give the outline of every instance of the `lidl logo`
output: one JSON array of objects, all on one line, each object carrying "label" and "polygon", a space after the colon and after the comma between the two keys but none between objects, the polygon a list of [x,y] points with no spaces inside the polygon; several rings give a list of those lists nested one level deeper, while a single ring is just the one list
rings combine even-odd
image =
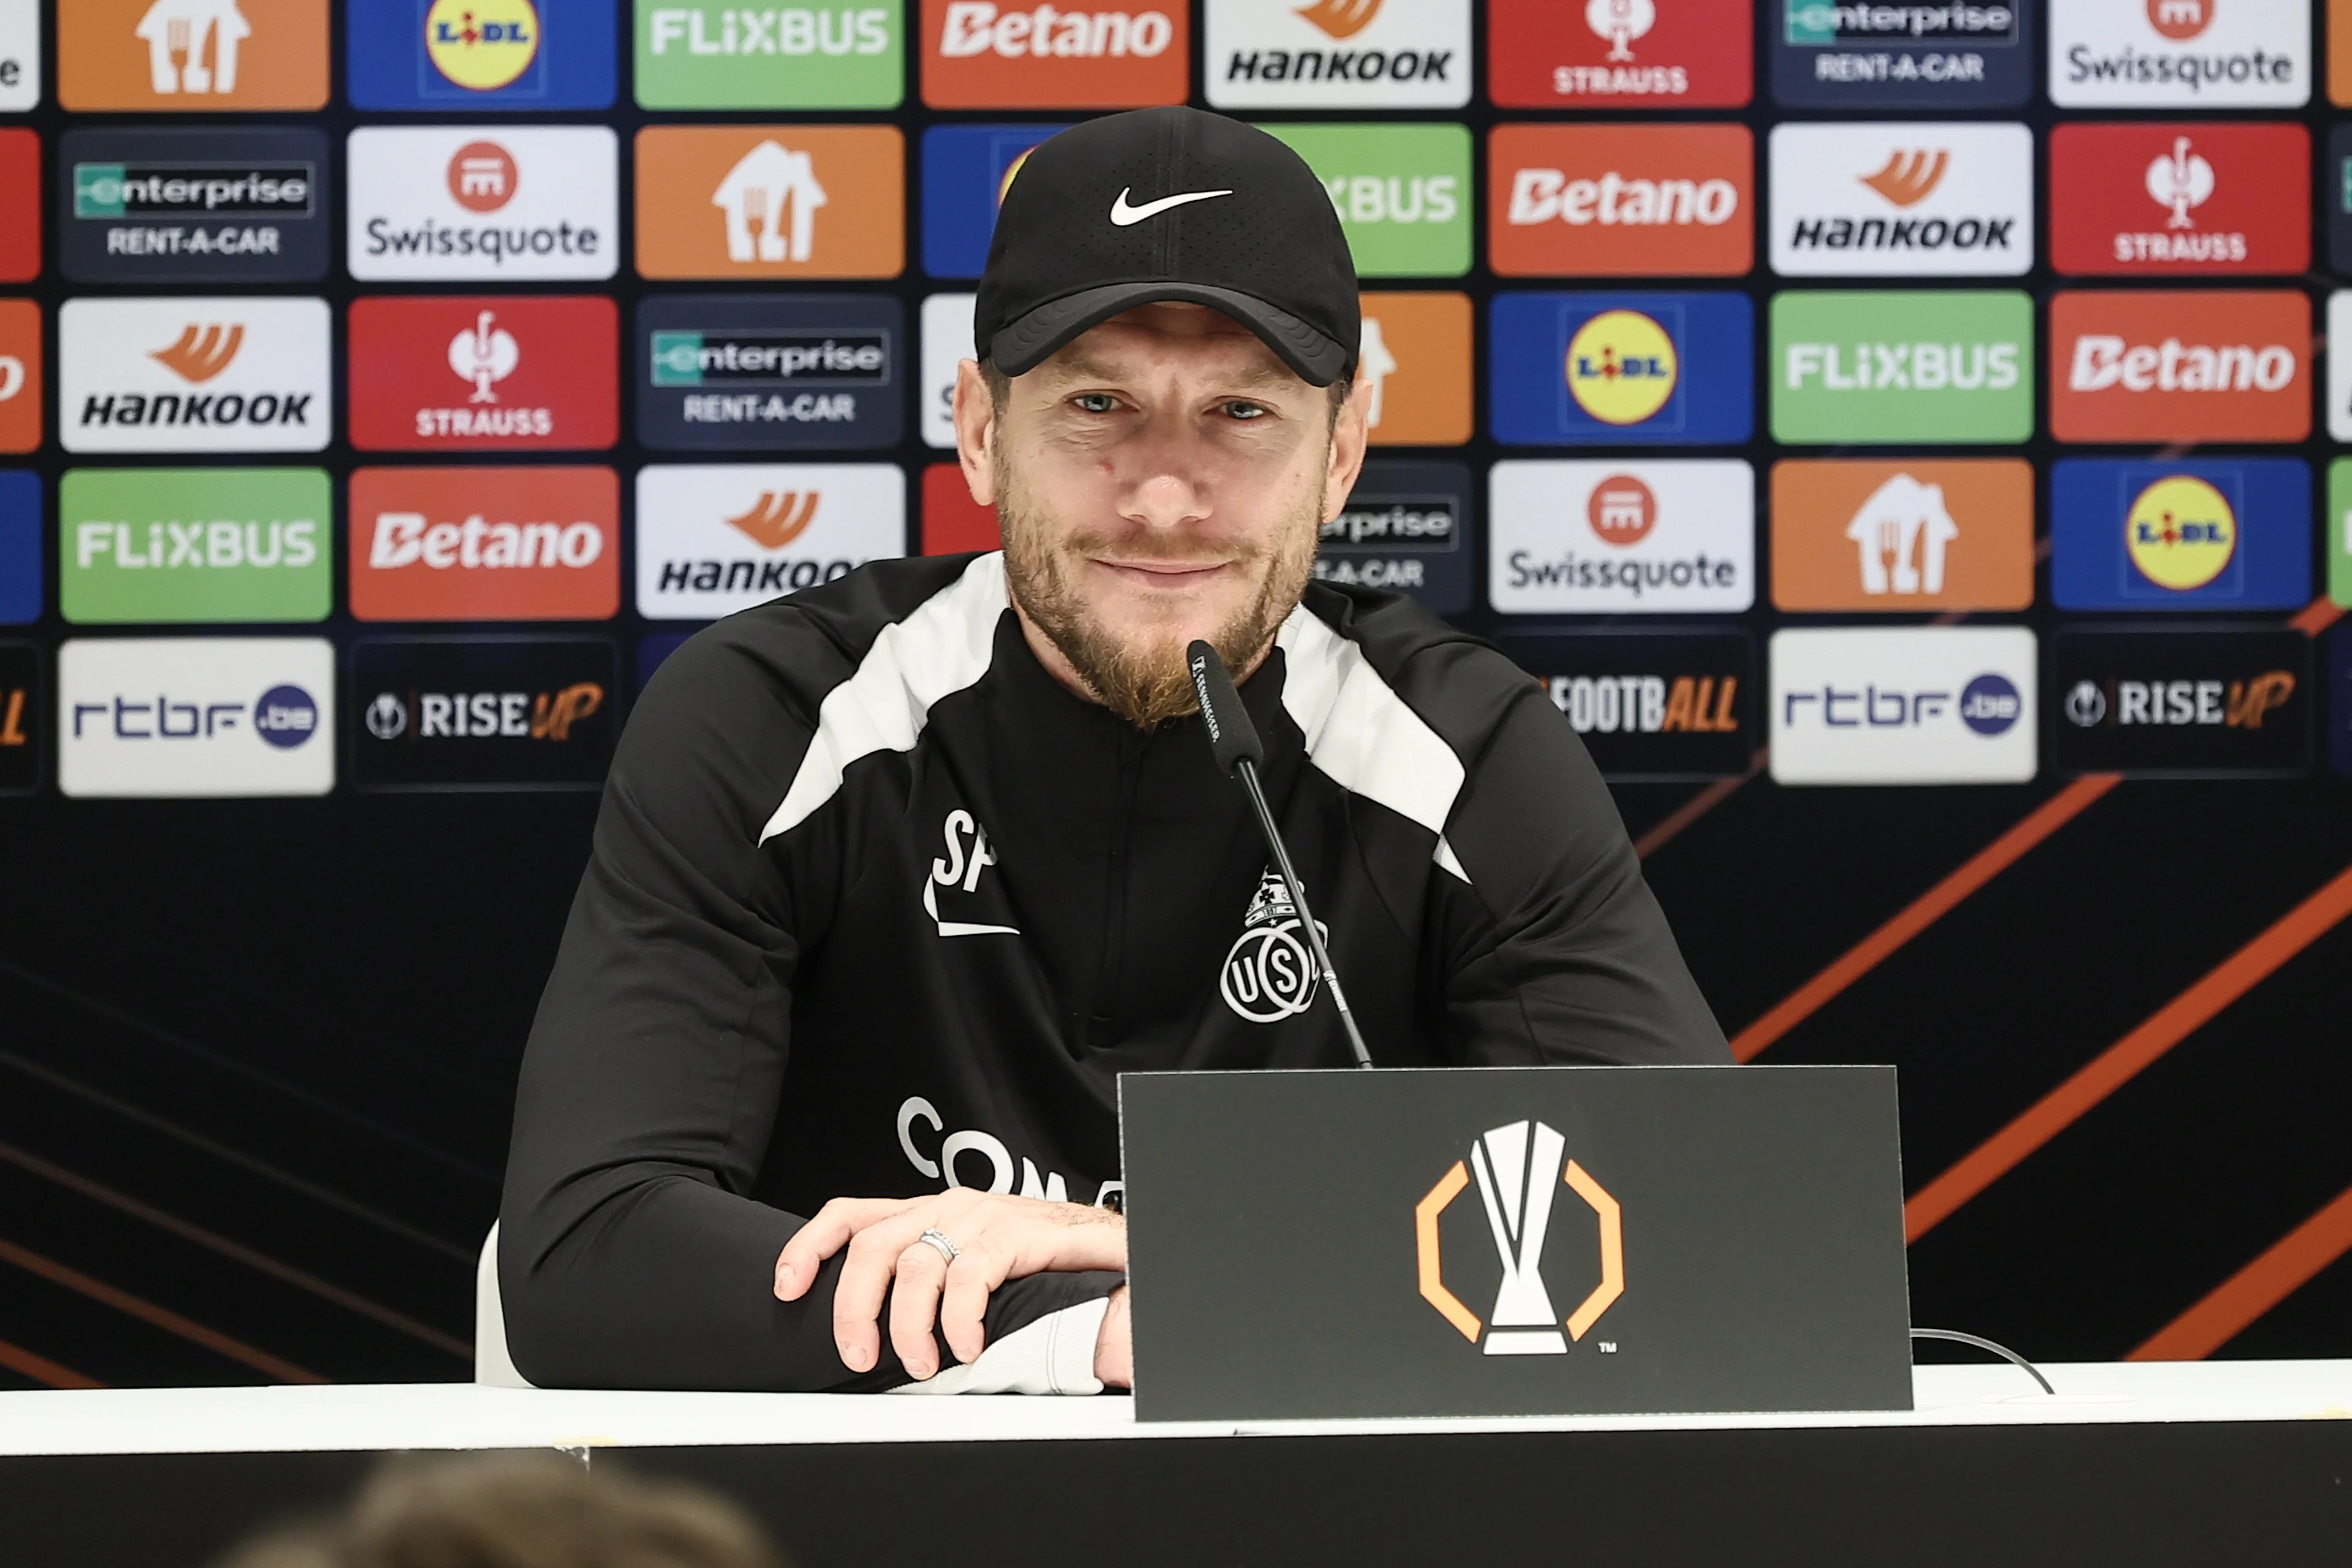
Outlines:
[{"label": "lidl logo", "polygon": [[635,0],[635,97],[647,109],[893,109],[902,100],[905,0],[867,0],[864,3],[746,6],[721,0]]},{"label": "lidl logo", "polygon": [[1208,0],[1205,15],[1208,102],[1220,109],[1279,108],[1448,109],[1466,105],[1471,92],[1471,0],[1315,0],[1310,4],[1265,4],[1259,0]]},{"label": "lidl logo", "polygon": [[45,391],[42,311],[31,300],[0,300],[0,453],[25,453],[37,450],[42,441]]},{"label": "lidl logo", "polygon": [[1472,436],[1472,306],[1468,297],[1455,292],[1367,292],[1360,298],[1362,328],[1357,375],[1371,442],[1375,446],[1436,446],[1465,443]]},{"label": "lidl logo", "polygon": [[41,176],[41,147],[37,132],[21,129],[0,129],[0,211],[10,215],[8,223],[0,228],[0,282],[23,282],[37,277],[41,268],[40,180]]},{"label": "lidl logo", "polygon": [[1031,150],[1066,126],[1060,124],[933,125],[922,140],[922,264],[925,273],[939,279],[977,279],[982,271],[998,210],[1013,175]]},{"label": "lidl logo", "polygon": [[2052,299],[2050,325],[2053,380],[2050,401],[2053,435],[2069,442],[2300,441],[2310,433],[2310,395],[2307,362],[2312,331],[2309,298],[2299,290],[2061,291]]},{"label": "lidl logo", "polygon": [[0,624],[24,625],[38,620],[43,606],[42,556],[44,487],[39,474],[26,470],[0,469]]},{"label": "lidl logo", "polygon": [[216,112],[259,110],[311,110],[325,107],[329,94],[328,0],[72,0],[58,8],[58,96],[63,106],[75,111]]},{"label": "lidl logo", "polygon": [[1786,784],[1916,784],[2027,782],[2037,771],[2037,650],[2034,632],[2022,626],[1783,628],[1769,642],[1769,769],[1774,781]]},{"label": "lidl logo", "polygon": [[2052,476],[2052,592],[2058,607],[2069,610],[2245,610],[2301,608],[2311,597],[2310,564],[2311,479],[2304,462],[2284,458],[2201,459],[2170,461],[2065,459],[2054,465]]},{"label": "lidl logo", "polygon": [[1489,600],[1504,614],[1736,614],[1749,608],[1755,599],[1754,474],[1748,464],[1738,459],[1609,460],[1508,460],[1494,465],[1489,480]]},{"label": "lidl logo", "polygon": [[1123,109],[1183,102],[1189,94],[1190,12],[1189,0],[1094,0],[1095,9],[1030,8],[988,0],[921,0],[921,97],[932,109]]},{"label": "lidl logo", "polygon": [[363,621],[535,620],[604,620],[619,609],[618,479],[609,468],[360,468],[352,475],[349,501],[351,611]]},{"label": "lidl logo", "polygon": [[57,714],[59,789],[68,797],[211,798],[324,795],[333,788],[335,773],[334,648],[327,639],[304,637],[110,638],[68,640],[58,652]]},{"label": "lidl logo", "polygon": [[1261,126],[1297,152],[1324,184],[1341,222],[1360,278],[1403,276],[1461,276],[1469,270],[1471,259],[1471,142],[1467,129],[1460,125],[1284,123]]},{"label": "lidl logo", "polygon": [[2311,18],[2308,0],[2050,0],[2049,93],[2053,103],[2066,107],[2168,107],[2180,109],[2293,108],[2307,102],[2311,92]]},{"label": "lidl logo", "polygon": [[2031,97],[2030,55],[2037,0],[1990,0],[1986,3],[1914,5],[1839,4],[1834,0],[1763,0],[1769,44],[1772,93],[1779,103],[1794,107],[1916,109],[2020,107]]},{"label": "lidl logo", "polygon": [[[2326,558],[2330,598],[2338,606],[2352,607],[2352,458],[2338,458],[2329,464],[2327,510],[2324,522],[2323,552]],[[2352,709],[2345,710],[2347,728],[2352,728]]]},{"label": "lidl logo", "polygon": [[41,98],[41,0],[0,0],[0,112],[23,112],[37,106]]},{"label": "lidl logo", "polygon": [[1733,444],[1747,440],[1754,425],[1749,374],[1753,319],[1746,295],[1727,292],[1656,294],[1500,294],[1491,303],[1491,408],[1496,437],[1507,444]]},{"label": "lidl logo", "polygon": [[60,611],[73,624],[312,622],[324,620],[331,606],[331,492],[327,474],[315,468],[69,469],[59,487]]},{"label": "lidl logo", "polygon": [[888,295],[669,295],[644,300],[636,315],[642,368],[637,395],[639,439],[655,447],[779,450],[870,448],[896,446],[902,432],[907,347],[902,306]]},{"label": "lidl logo", "polygon": [[2006,291],[1781,292],[1771,300],[1770,417],[1776,440],[1802,444],[1864,444],[1891,442],[2011,443],[2026,439],[2033,426],[2032,306],[2025,293]]},{"label": "lidl logo", "polygon": [[2052,262],[2058,271],[2080,275],[2216,275],[2303,272],[2310,263],[2310,139],[2305,127],[2290,123],[2209,122],[2062,123],[2051,138]]},{"label": "lidl logo", "polygon": [[367,110],[596,110],[610,107],[616,94],[615,0],[350,0],[345,8],[349,91],[354,107]]},{"label": "lidl logo", "polygon": [[1753,260],[1753,147],[1748,129],[1737,124],[1661,126],[1585,124],[1499,126],[1490,137],[1489,251],[1496,273],[1520,276],[1739,276],[1748,271]]},{"label": "lidl logo", "polygon": [[2034,485],[2031,465],[2015,459],[1792,460],[1775,464],[1771,478],[1772,604],[1787,611],[1880,612],[2011,611],[2029,608],[2034,596]]},{"label": "lidl logo", "polygon": [[612,446],[618,436],[617,313],[611,300],[593,296],[367,297],[353,301],[349,317],[350,437],[362,450],[452,451],[595,449]]},{"label": "lidl logo", "polygon": [[1771,263],[1776,273],[1797,276],[2017,276],[2030,270],[2035,252],[2032,136],[2023,124],[1915,122],[1779,124],[1769,136],[1772,174]]},{"label": "lidl logo", "polygon": [[906,546],[905,473],[894,464],[812,464],[767,466],[652,466],[640,470],[637,480],[637,609],[646,618],[710,620],[840,577],[873,559],[900,557]]},{"label": "lidl logo", "polygon": [[71,452],[323,451],[333,429],[330,308],[318,299],[175,297],[165,299],[75,299],[63,305],[59,316],[61,443]]},{"label": "lidl logo", "polygon": [[617,142],[613,132],[603,126],[507,125],[491,126],[363,126],[349,138],[348,268],[362,280],[597,280],[614,276],[618,262]]},{"label": "lidl logo", "polygon": [[641,131],[636,141],[636,267],[641,275],[652,279],[885,278],[898,275],[904,263],[903,138],[894,126],[658,126]]},{"label": "lidl logo", "polygon": [[226,130],[75,130],[61,138],[58,209],[63,271],[74,280],[116,283],[289,281],[322,278],[329,260],[327,139],[315,129],[239,129]]},{"label": "lidl logo", "polygon": [[1748,0],[1583,0],[1583,4],[1560,4],[1559,0],[1487,0],[1487,70],[1490,96],[1501,107],[1652,110],[1745,107],[1752,94],[1754,16]]}]

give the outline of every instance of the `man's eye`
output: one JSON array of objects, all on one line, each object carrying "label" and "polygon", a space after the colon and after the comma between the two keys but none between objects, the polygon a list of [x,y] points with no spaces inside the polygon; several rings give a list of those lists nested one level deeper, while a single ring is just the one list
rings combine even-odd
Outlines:
[{"label": "man's eye", "polygon": [[1223,406],[1223,412],[1230,417],[1242,420],[1256,419],[1268,412],[1265,405],[1246,401],[1234,400],[1225,403]]},{"label": "man's eye", "polygon": [[1118,406],[1118,401],[1113,395],[1106,394],[1081,394],[1072,400],[1083,411],[1093,414],[1106,414],[1115,411]]}]

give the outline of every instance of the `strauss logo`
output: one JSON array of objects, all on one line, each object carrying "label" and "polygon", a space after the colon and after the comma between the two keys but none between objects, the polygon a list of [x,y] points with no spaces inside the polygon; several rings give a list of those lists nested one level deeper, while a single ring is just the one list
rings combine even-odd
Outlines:
[{"label": "strauss logo", "polygon": [[2209,160],[2193,153],[2189,136],[2176,136],[2171,154],[2153,159],[2146,172],[2146,189],[2152,199],[2171,210],[2168,228],[2191,228],[2196,226],[2189,210],[2203,204],[2211,197],[2216,187],[2216,174]]},{"label": "strauss logo", "polygon": [[1950,154],[1946,149],[1930,153],[1906,150],[1892,152],[1884,166],[1875,173],[1861,177],[1861,182],[1897,206],[1907,208],[1925,199],[1937,187],[1948,170]]},{"label": "strauss logo", "polygon": [[765,491],[745,512],[725,521],[765,549],[778,552],[796,541],[814,522],[822,501],[821,492],[789,492]]},{"label": "strauss logo", "polygon": [[1605,58],[1609,61],[1633,61],[1637,58],[1629,45],[1650,32],[1656,22],[1656,11],[1654,0],[1589,0],[1584,12],[1588,29],[1612,45]]},{"label": "strauss logo", "polygon": [[1299,9],[1296,13],[1335,39],[1346,39],[1361,31],[1374,20],[1381,10],[1383,0],[1316,0],[1315,4]]}]

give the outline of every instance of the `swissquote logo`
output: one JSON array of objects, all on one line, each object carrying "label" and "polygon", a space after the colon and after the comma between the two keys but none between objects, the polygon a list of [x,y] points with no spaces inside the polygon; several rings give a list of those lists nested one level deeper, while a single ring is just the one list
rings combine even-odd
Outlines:
[{"label": "swissquote logo", "polygon": [[922,95],[926,104],[938,109],[1021,107],[1123,109],[1183,101],[1189,86],[1190,5],[1181,0],[1096,0],[1096,8],[994,4],[992,0],[922,0]]},{"label": "swissquote logo", "polygon": [[1507,275],[1738,276],[1752,263],[1752,142],[1745,126],[1503,125],[1491,139],[1490,249],[1496,272]]},{"label": "swissquote logo", "polygon": [[69,110],[212,112],[258,110],[317,110],[328,98],[328,0],[68,0],[58,7],[60,103]]},{"label": "swissquote logo", "polygon": [[617,436],[617,314],[610,300],[596,296],[361,298],[349,312],[352,444],[364,450],[585,449],[610,447]]},{"label": "swissquote logo", "polygon": [[[1242,931],[1228,952],[1220,972],[1219,993],[1230,1009],[1245,1022],[1271,1024],[1307,1012],[1315,998],[1319,982],[1307,942],[1301,936],[1297,911],[1278,872],[1268,867],[1246,910]],[[1317,923],[1328,943],[1328,927]]]},{"label": "swissquote logo", "polygon": [[[1460,1333],[1488,1355],[1568,1353],[1570,1342],[1580,1342],[1626,1289],[1622,1211],[1619,1201],[1573,1159],[1567,1159],[1564,1135],[1543,1121],[1526,1120],[1490,1129],[1473,1142],[1467,1163],[1456,1161],[1414,1206],[1418,1292]],[[1471,1183],[1474,1172],[1502,1276],[1494,1306],[1484,1321],[1444,1284],[1440,1220],[1446,1209]],[[1558,1312],[1541,1268],[1554,1205],[1562,1185],[1592,1209],[1599,1221],[1600,1281],[1563,1320]],[[1613,1342],[1597,1345],[1604,1354],[1615,1350]]]},{"label": "swissquote logo", "polygon": [[1496,104],[1515,108],[1584,107],[1614,110],[1665,110],[1745,106],[1752,94],[1753,13],[1745,0],[1487,0],[1489,92]]},{"label": "swissquote logo", "polygon": [[2057,0],[2052,6],[2049,43],[2049,93],[2053,102],[2064,107],[2289,108],[2307,102],[2311,89],[2309,0]]},{"label": "swissquote logo", "polygon": [[637,474],[637,608],[648,619],[711,620],[841,576],[870,560],[900,556],[905,549],[905,479],[896,464],[651,465]]},{"label": "swissquote logo", "polygon": [[1775,272],[1793,276],[1979,276],[2023,274],[2034,258],[2032,138],[2022,124],[1901,122],[1894,123],[1781,124],[1769,137],[1772,183],[1771,261]]},{"label": "swissquote logo", "polygon": [[2071,123],[2057,128],[2051,140],[2053,264],[2061,272],[2095,275],[2297,273],[2310,263],[2310,138],[2304,127],[2290,123]]},{"label": "swissquote logo", "polygon": [[903,141],[895,127],[796,126],[656,126],[637,136],[637,267],[644,276],[667,279],[756,277],[840,278],[895,276],[903,263]]},{"label": "swissquote logo", "polygon": [[14,0],[0,7],[0,112],[20,112],[36,108],[41,98],[41,8],[37,0]]},{"label": "swissquote logo", "polygon": [[1509,461],[1496,463],[1489,479],[1489,598],[1505,614],[1640,614],[1746,611],[1754,602],[1754,473],[1739,459]]},{"label": "swissquote logo", "polygon": [[1222,108],[1456,108],[1469,101],[1471,0],[1208,0],[1205,13],[1207,89],[1210,104]]},{"label": "swissquote logo", "polygon": [[329,308],[320,300],[238,298],[69,300],[59,312],[61,440],[72,452],[316,451],[325,448],[332,427]]},{"label": "swissquote logo", "polygon": [[348,266],[360,279],[592,280],[611,278],[617,268],[617,143],[611,130],[599,126],[364,126],[349,136]]}]

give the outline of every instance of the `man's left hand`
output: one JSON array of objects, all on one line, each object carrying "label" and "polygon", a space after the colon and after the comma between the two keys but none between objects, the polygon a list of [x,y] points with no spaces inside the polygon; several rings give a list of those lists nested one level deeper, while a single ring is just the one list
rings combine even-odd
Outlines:
[{"label": "man's left hand", "polygon": [[[871,1370],[879,1359],[881,1308],[889,1300],[891,1342],[910,1376],[924,1381],[940,1371],[933,1331],[936,1322],[959,1361],[971,1363],[985,1347],[984,1314],[991,1293],[1007,1279],[1038,1272],[1125,1269],[1126,1242],[1123,1216],[1106,1208],[990,1194],[958,1186],[943,1194],[908,1200],[838,1198],[829,1202],[785,1245],[777,1262],[773,1292],[780,1300],[796,1300],[814,1283],[821,1264],[845,1245],[849,1249],[834,1294],[834,1333],[844,1364],[856,1373]],[[952,1266],[939,1247],[920,1238],[929,1229],[938,1229],[958,1250]]]}]

